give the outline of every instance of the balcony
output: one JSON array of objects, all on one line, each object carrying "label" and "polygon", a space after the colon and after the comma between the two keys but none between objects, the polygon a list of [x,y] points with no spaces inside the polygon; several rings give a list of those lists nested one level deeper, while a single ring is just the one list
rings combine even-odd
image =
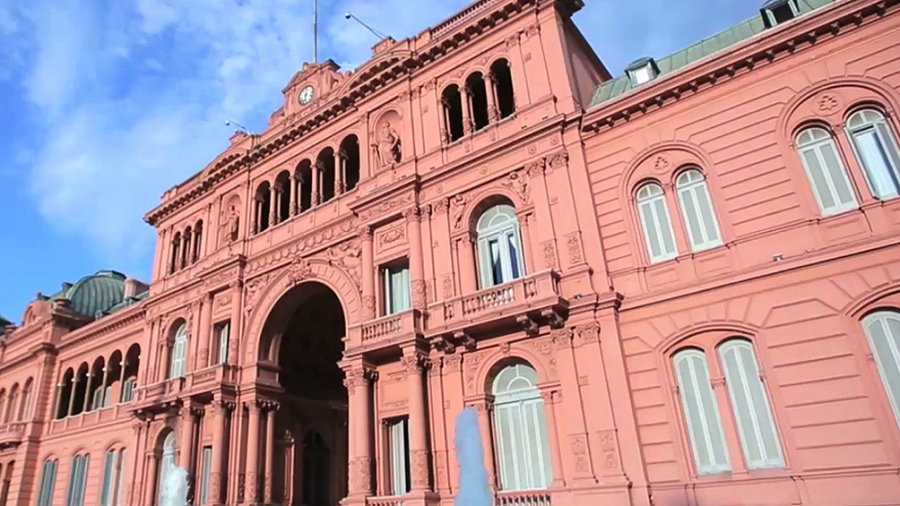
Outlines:
[{"label": "balcony", "polygon": [[214,389],[224,384],[232,384],[236,382],[237,368],[231,365],[223,364],[208,367],[187,373],[182,377],[169,379],[136,389],[134,411],[155,411],[164,410],[178,401],[188,397],[207,394],[211,394]]},{"label": "balcony", "polygon": [[419,310],[411,309],[396,314],[384,316],[366,322],[351,329],[351,346],[354,353],[367,351],[376,348],[399,344],[403,341],[411,340],[422,333],[422,315]]},{"label": "balcony", "polygon": [[549,491],[543,490],[532,491],[498,492],[496,495],[495,506],[551,506],[551,495]]},{"label": "balcony", "polygon": [[552,270],[546,270],[511,282],[484,289],[477,292],[430,305],[426,335],[433,339],[459,339],[453,337],[462,334],[467,336],[490,333],[508,327],[518,326],[529,332],[536,332],[540,323],[547,323],[553,326],[560,324],[568,309],[568,302],[560,296],[558,273]]},{"label": "balcony", "polygon": [[48,426],[48,433],[52,434],[61,433],[71,429],[77,429],[83,427],[92,427],[107,422],[130,416],[131,406],[131,401],[123,403],[120,403],[103,408],[96,409],[59,419],[51,420]]},{"label": "balcony", "polygon": [[372,497],[366,498],[366,506],[404,506],[403,496],[387,496],[383,497]]},{"label": "balcony", "polygon": [[0,426],[0,448],[5,448],[18,446],[21,443],[24,436],[26,423],[22,422],[11,422],[1,425]]}]

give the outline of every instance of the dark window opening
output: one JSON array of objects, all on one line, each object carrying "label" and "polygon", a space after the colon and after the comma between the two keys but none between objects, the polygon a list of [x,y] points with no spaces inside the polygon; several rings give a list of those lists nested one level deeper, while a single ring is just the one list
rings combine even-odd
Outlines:
[{"label": "dark window opening", "polygon": [[189,265],[190,261],[190,255],[189,253],[191,249],[192,241],[193,236],[191,227],[188,227],[185,231],[183,237],[184,242],[183,246],[181,250],[180,267],[183,268]]},{"label": "dark window opening", "polygon": [[276,223],[280,223],[288,220],[291,214],[290,209],[291,205],[292,183],[289,172],[285,171],[276,176],[276,208],[277,210]]},{"label": "dark window opening", "polygon": [[340,154],[344,164],[344,184],[346,191],[351,191],[358,185],[360,178],[360,155],[358,138],[354,135],[350,135],[342,141]]},{"label": "dark window opening", "polygon": [[496,102],[500,118],[503,119],[508,117],[515,113],[516,108],[514,96],[514,92],[510,66],[508,61],[504,59],[499,59],[491,65],[491,73]]},{"label": "dark window opening", "polygon": [[335,197],[335,168],[334,151],[330,148],[325,148],[319,155],[316,163],[319,171],[319,177],[321,192],[321,202],[324,203]]},{"label": "dark window opening", "polygon": [[794,18],[794,14],[789,4],[786,3],[780,6],[776,7],[771,10],[773,17],[775,18],[776,24],[779,24],[790,20]]},{"label": "dark window opening", "polygon": [[201,249],[203,233],[203,225],[202,221],[199,221],[195,224],[194,233],[193,252],[192,263],[198,261],[201,255]]},{"label": "dark window opening", "polygon": [[466,89],[468,98],[470,115],[476,131],[480,130],[488,125],[490,121],[488,111],[487,92],[483,76],[480,72],[474,73],[467,78],[466,83]]},{"label": "dark window opening", "polygon": [[178,268],[178,262],[179,252],[181,241],[181,236],[180,232],[176,233],[172,242],[171,251],[169,270],[169,274],[173,274]]},{"label": "dark window opening", "polygon": [[448,142],[453,142],[463,137],[464,133],[464,129],[461,96],[458,86],[452,85],[444,90],[442,95],[445,117],[445,129]]},{"label": "dark window opening", "polygon": [[256,232],[260,233],[268,229],[270,225],[269,217],[271,209],[271,201],[270,188],[268,183],[263,183],[257,191],[256,198]]},{"label": "dark window opening", "polygon": [[297,169],[296,176],[299,180],[300,192],[299,211],[302,212],[309,210],[312,206],[312,191],[313,185],[311,163],[309,160],[302,160]]}]

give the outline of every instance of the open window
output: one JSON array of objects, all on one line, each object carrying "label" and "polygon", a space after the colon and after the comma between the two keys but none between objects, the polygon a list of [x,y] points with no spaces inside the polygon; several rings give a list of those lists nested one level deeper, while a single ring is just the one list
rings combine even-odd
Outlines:
[{"label": "open window", "polygon": [[442,92],[442,101],[444,112],[444,117],[446,136],[448,142],[453,142],[460,139],[464,136],[464,125],[461,95],[458,85],[450,85]]}]

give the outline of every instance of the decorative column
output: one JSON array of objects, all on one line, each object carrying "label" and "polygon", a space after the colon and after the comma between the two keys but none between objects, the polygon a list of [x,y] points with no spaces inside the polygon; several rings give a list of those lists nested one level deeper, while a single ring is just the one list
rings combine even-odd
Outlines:
[{"label": "decorative column", "polygon": [[209,365],[209,347],[213,297],[212,293],[205,293],[202,299],[202,303],[199,320],[198,343],[199,347],[199,351],[195,361],[194,370],[205,368]]},{"label": "decorative column", "polygon": [[349,408],[348,413],[350,434],[353,439],[353,458],[351,462],[351,489],[350,494],[359,497],[368,497],[372,494],[371,479],[372,460],[371,451],[372,444],[371,437],[371,419],[370,406],[371,402],[370,381],[374,379],[376,373],[362,365],[358,365],[345,371],[349,398]]},{"label": "decorative column", "polygon": [[[52,414],[53,419],[59,418],[59,416],[62,400],[62,395],[63,389],[65,385],[62,381],[56,385],[57,389],[56,396],[56,400],[54,410]],[[37,399],[37,388],[35,388],[36,392],[35,398]]]},{"label": "decorative column", "polygon": [[472,94],[469,85],[465,85],[460,89],[461,99],[461,104],[464,134],[471,134],[474,130],[474,123],[471,117],[471,98]]},{"label": "decorative column", "polygon": [[222,503],[221,484],[222,466],[224,457],[225,437],[225,414],[226,406],[224,402],[220,400],[215,400],[209,405],[207,413],[212,415],[213,425],[212,429],[213,433],[213,438],[210,476],[208,500],[210,504],[217,505]]},{"label": "decorative column", "polygon": [[269,218],[269,227],[273,227],[276,223],[277,213],[277,197],[278,193],[277,188],[275,183],[273,182],[270,187],[270,195]]},{"label": "decorative column", "polygon": [[86,382],[84,398],[82,413],[84,413],[88,411],[89,404],[91,395],[90,388],[91,384],[91,380],[94,376],[92,372],[88,371],[85,382]]},{"label": "decorative column", "polygon": [[257,195],[254,199],[255,207],[255,211],[253,233],[255,234],[259,233],[261,229],[262,219],[262,215],[263,203],[261,198]]},{"label": "decorative column", "polygon": [[491,426],[491,418],[493,407],[493,396],[486,396],[483,400],[474,406],[478,414],[479,428],[483,442],[484,454],[484,463],[488,473],[489,483],[490,487],[495,490],[497,489],[497,481],[495,460],[493,449],[493,444],[491,444],[492,433]]},{"label": "decorative column", "polygon": [[426,407],[423,372],[429,364],[426,358],[415,349],[408,349],[404,355],[402,361],[407,373],[409,404],[409,447],[412,487],[414,491],[430,491],[428,460],[429,455],[428,446]]},{"label": "decorative column", "polygon": [[323,167],[322,161],[318,160],[312,165],[312,174],[313,176],[312,185],[311,206],[319,205],[321,192],[320,186],[321,182],[321,174]]},{"label": "decorative column", "polygon": [[274,471],[274,465],[275,449],[274,444],[275,422],[275,416],[279,406],[277,403],[266,403],[267,412],[266,421],[266,436],[264,489],[264,498],[266,504],[271,504],[273,501],[273,495],[272,478]]},{"label": "decorative column", "polygon": [[484,77],[487,100],[488,118],[491,123],[496,122],[499,118],[499,111],[496,105],[497,100],[496,93],[495,77],[492,71],[489,71]]},{"label": "decorative column", "polygon": [[[125,377],[125,373],[127,362],[123,356],[123,360],[120,363],[120,368],[119,391],[119,400],[116,402],[122,402],[123,398],[122,396],[124,389],[123,391]],[[132,392],[132,399],[134,396],[134,392]],[[140,354],[137,358],[139,360],[140,358]]]},{"label": "decorative column", "polygon": [[[101,370],[103,371],[102,380],[100,388],[102,389],[101,400],[99,408],[102,408],[106,406],[107,396],[106,397],[108,374],[110,368],[110,364],[108,364]],[[123,385],[120,382],[120,391]]]},{"label": "decorative column", "polygon": [[154,504],[155,500],[155,494],[158,487],[157,483],[158,475],[157,469],[158,470],[160,455],[158,450],[154,450],[149,453],[146,474],[147,479],[144,494],[143,504],[149,506]]},{"label": "decorative column", "polygon": [[424,310],[426,302],[424,265],[421,235],[421,209],[417,206],[413,206],[405,211],[405,216],[407,220],[407,234],[409,238],[409,256],[411,287],[411,296],[412,306],[417,309]]},{"label": "decorative column", "polygon": [[533,258],[530,226],[530,222],[533,220],[530,214],[521,214],[517,216],[522,236],[522,247],[525,264],[525,273],[534,272],[539,270],[535,263]]},{"label": "decorative column", "polygon": [[179,466],[186,469],[188,476],[191,476],[191,459],[193,443],[193,417],[189,406],[183,406],[181,412],[181,434],[180,438],[181,450],[179,456]]},{"label": "decorative column", "polygon": [[461,287],[463,295],[470,295],[477,291],[478,287],[477,279],[478,275],[474,255],[474,246],[475,240],[470,232],[467,232],[460,237],[457,243],[459,263],[460,263],[460,270],[459,274]]},{"label": "decorative column", "polygon": [[239,345],[238,347],[241,325],[241,307],[242,283],[238,280],[231,283],[230,287],[232,291],[231,304],[231,313],[229,325],[228,348],[227,364],[231,365],[236,365],[238,361]]},{"label": "decorative column", "polygon": [[335,172],[335,195],[341,195],[344,191],[344,176],[346,155],[342,149],[338,149],[334,154]]},{"label": "decorative column", "polygon": [[259,488],[257,478],[259,467],[259,420],[261,408],[255,400],[245,404],[249,411],[247,455],[246,453],[246,486],[245,501],[252,504],[259,502]]},{"label": "decorative column", "polygon": [[560,449],[560,444],[556,418],[556,405],[560,398],[560,392],[556,391],[547,391],[541,393],[544,402],[547,419],[547,430],[549,437],[549,444],[551,451],[551,458],[553,477],[553,481],[551,486],[557,486],[561,487],[565,486],[562,469],[562,461]]},{"label": "decorative column", "polygon": [[292,176],[290,180],[292,189],[290,196],[290,213],[293,217],[298,214],[299,210],[298,196],[300,191],[301,183],[302,176],[298,173]]},{"label": "decorative column", "polygon": [[365,225],[360,228],[358,234],[361,241],[362,275],[362,292],[363,320],[370,320],[375,318],[375,273],[373,243],[373,231],[371,226]]}]

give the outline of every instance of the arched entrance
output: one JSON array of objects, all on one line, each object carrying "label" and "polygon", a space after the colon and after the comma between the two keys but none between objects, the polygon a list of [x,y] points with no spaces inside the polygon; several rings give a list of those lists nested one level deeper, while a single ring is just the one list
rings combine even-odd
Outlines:
[{"label": "arched entrance", "polygon": [[347,435],[347,391],[343,383],[344,374],[338,365],[343,353],[343,339],[346,334],[346,321],[342,304],[336,294],[323,283],[306,282],[291,289],[275,304],[263,327],[260,352],[264,362],[275,365],[281,391],[277,394],[280,407],[275,420],[274,457],[272,500],[278,504],[317,506],[334,506],[347,495],[348,440]]}]

